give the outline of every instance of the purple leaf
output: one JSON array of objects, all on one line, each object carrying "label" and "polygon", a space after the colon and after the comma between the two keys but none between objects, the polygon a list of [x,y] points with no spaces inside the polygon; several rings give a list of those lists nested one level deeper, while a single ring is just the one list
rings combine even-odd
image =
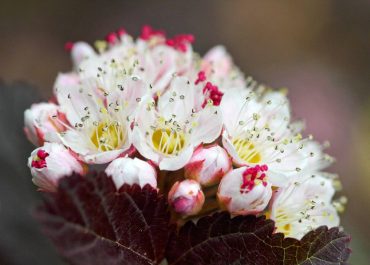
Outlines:
[{"label": "purple leaf", "polygon": [[181,265],[190,264],[194,265],[203,264],[224,265],[233,264],[270,265],[281,264],[285,265],[298,264],[306,265],[311,264],[334,265],[345,264],[349,256],[350,252],[348,246],[350,238],[342,232],[339,232],[338,228],[327,229],[326,227],[321,227],[309,233],[300,241],[292,238],[284,238],[283,234],[279,233],[273,234],[274,228],[274,222],[263,217],[247,216],[239,216],[231,219],[228,213],[217,213],[212,216],[204,217],[199,220],[196,225],[190,221],[181,228],[178,234],[173,234],[169,244],[166,256],[170,265]]},{"label": "purple leaf", "polygon": [[125,185],[118,192],[111,179],[104,174],[84,177],[75,175],[61,180],[57,194],[46,194],[44,205],[38,208],[36,215],[37,219],[41,222],[44,232],[49,236],[61,255],[71,264],[79,265],[122,264],[158,264],[164,259],[164,253],[171,231],[169,223],[170,216],[165,198],[157,194],[157,191],[148,185],[141,189],[138,185],[130,186]]}]

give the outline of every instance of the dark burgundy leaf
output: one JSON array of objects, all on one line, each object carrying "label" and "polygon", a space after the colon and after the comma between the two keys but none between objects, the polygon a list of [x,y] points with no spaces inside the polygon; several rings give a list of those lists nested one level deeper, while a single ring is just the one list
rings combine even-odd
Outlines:
[{"label": "dark burgundy leaf", "polygon": [[62,256],[69,262],[76,265],[96,265],[107,264],[111,265],[124,264],[159,264],[163,259],[170,232],[169,220],[170,216],[165,198],[157,194],[155,190],[148,185],[141,189],[138,185],[130,186],[125,185],[118,192],[111,179],[104,174],[84,177],[74,176],[63,179],[60,183],[58,193],[45,195],[45,204],[37,210],[36,217],[42,224],[43,229],[53,242]]},{"label": "dark burgundy leaf", "polygon": [[337,228],[328,229],[325,227],[321,227],[316,230],[309,233],[300,241],[292,238],[284,238],[283,234],[279,233],[273,234],[274,228],[274,222],[263,217],[247,216],[239,216],[231,219],[229,213],[217,213],[212,216],[204,217],[199,220],[196,225],[190,221],[182,227],[178,233],[173,235],[168,246],[167,254],[167,258],[170,265],[180,265],[191,264],[193,265],[204,264],[224,265],[235,264],[268,265],[314,264],[331,265],[345,264],[350,252],[348,245],[350,238],[342,232],[339,232]]}]

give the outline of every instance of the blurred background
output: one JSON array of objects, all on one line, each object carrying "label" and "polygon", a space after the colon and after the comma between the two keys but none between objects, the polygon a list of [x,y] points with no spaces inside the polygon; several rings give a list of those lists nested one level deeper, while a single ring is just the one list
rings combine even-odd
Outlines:
[{"label": "blurred background", "polygon": [[195,50],[203,54],[214,45],[221,44],[225,45],[240,68],[258,81],[277,88],[288,87],[294,116],[305,119],[307,126],[306,133],[312,133],[318,141],[330,140],[331,146],[327,152],[338,159],[329,171],[339,173],[343,184],[343,192],[349,199],[346,211],[342,217],[342,224],[347,232],[352,235],[352,253],[351,264],[370,264],[370,256],[370,94],[370,0],[347,0],[257,1],[238,0],[230,1],[194,1],[190,0],[176,1],[123,1],[113,0],[107,1],[1,0],[0,17],[0,144],[0,264],[9,265],[37,264],[57,265],[62,263],[49,243],[40,233],[31,215],[31,210],[40,197],[32,183],[25,161],[33,147],[22,136],[23,112],[31,103],[50,96],[54,80],[58,72],[68,71],[71,66],[68,55],[63,48],[65,41],[85,40],[91,43],[97,39],[102,39],[109,32],[123,26],[133,35],[138,35],[142,24],[150,24],[155,27],[165,29],[170,35],[178,33],[192,33],[196,36]]}]

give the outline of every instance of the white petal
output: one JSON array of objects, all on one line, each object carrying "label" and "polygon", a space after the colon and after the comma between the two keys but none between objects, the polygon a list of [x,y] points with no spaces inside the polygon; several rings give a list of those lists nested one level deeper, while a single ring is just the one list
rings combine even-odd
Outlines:
[{"label": "white petal", "polygon": [[83,156],[87,155],[93,147],[92,146],[90,140],[90,138],[87,138],[86,135],[80,133],[76,130],[71,129],[66,131],[61,135],[59,136],[64,145],[68,147],[74,151],[74,152],[79,154]]},{"label": "white petal", "polygon": [[74,72],[69,72],[71,73],[59,73],[57,77],[53,86],[54,95],[57,96],[58,92],[58,90],[62,89],[67,86],[76,85],[78,85],[79,80],[79,76]]},{"label": "white petal", "polygon": [[122,112],[120,112],[119,112],[121,116],[123,112],[127,116],[133,116],[138,108],[139,105],[148,91],[147,85],[144,81],[139,79],[136,77],[125,78],[121,83],[123,91],[116,87],[112,90],[106,98],[107,99],[107,103],[108,107],[111,104],[115,109],[117,102],[120,107],[122,107]]},{"label": "white petal", "polygon": [[179,169],[185,166],[189,161],[193,153],[194,148],[191,145],[184,150],[177,155],[178,156],[167,157],[163,157],[159,164],[160,171],[161,170],[167,170],[174,171]]},{"label": "white petal", "polygon": [[323,150],[324,149],[322,145],[321,144],[315,141],[307,140],[303,143],[303,148],[298,152],[303,155],[302,156],[307,158],[303,168],[301,169],[305,171],[320,171],[331,165],[334,160],[329,156],[324,153]]},{"label": "white petal", "polygon": [[272,186],[278,187],[282,187],[286,186],[289,182],[289,179],[285,174],[273,171],[274,170],[269,170],[268,173],[269,181],[271,182]]},{"label": "white petal", "polygon": [[222,123],[222,115],[218,107],[211,106],[207,106],[197,114],[198,116],[196,120],[197,125],[194,129],[191,141],[194,146],[196,146],[201,143],[210,143],[216,140],[220,136],[223,124]]},{"label": "white petal", "polygon": [[166,119],[170,119],[175,114],[177,122],[182,122],[191,115],[193,109],[195,105],[194,90],[193,84],[190,83],[187,78],[181,77],[177,77],[173,79],[170,85],[170,89],[165,92],[164,95],[160,96],[158,100],[158,110]]},{"label": "white petal", "polygon": [[96,153],[94,154],[90,154],[82,156],[81,157],[86,163],[93,164],[104,164],[110,162],[116,158],[123,153],[124,153],[125,149],[116,149],[118,150],[114,150]]},{"label": "white petal", "polygon": [[239,166],[245,165],[246,163],[245,161],[240,158],[231,142],[228,138],[228,134],[226,130],[223,133],[222,137],[222,141],[223,147],[227,150],[228,154],[232,157],[233,163]]},{"label": "white petal", "polygon": [[241,116],[245,117],[247,113],[243,112],[249,108],[245,108],[249,103],[245,99],[248,93],[248,90],[227,90],[224,94],[220,106],[223,117],[223,121],[226,129],[231,133],[235,130],[235,128],[240,120]]},{"label": "white petal", "polygon": [[157,164],[159,164],[160,160],[160,155],[156,152],[153,150],[152,146],[149,146],[145,137],[145,133],[141,131],[140,127],[136,126],[135,127],[133,131],[133,143],[135,147],[141,155]]},{"label": "white petal", "polygon": [[[270,129],[275,132],[275,138],[279,138],[287,131],[287,127],[290,121],[290,108],[289,101],[283,93],[274,91],[273,92],[269,92],[263,97],[262,102],[265,105],[263,109],[263,113],[261,115],[261,120],[258,122],[264,123],[268,123]],[[270,105],[265,103],[270,102]]]},{"label": "white petal", "polygon": [[89,115],[92,120],[98,120],[99,115],[100,117],[99,111],[103,104],[101,98],[100,100],[98,96],[95,91],[81,91],[80,88],[84,86],[76,85],[72,85],[70,86],[66,86],[58,89],[57,94],[57,98],[59,103],[61,107],[62,112],[66,114],[68,120],[73,127],[77,123],[81,123],[81,118],[87,115]]},{"label": "white petal", "polygon": [[212,71],[213,70],[215,75],[221,76],[225,76],[231,71],[233,64],[231,57],[226,50],[224,46],[219,45],[214,47],[205,54],[204,59],[205,63],[206,63],[210,64],[211,70],[210,68],[208,72]]}]

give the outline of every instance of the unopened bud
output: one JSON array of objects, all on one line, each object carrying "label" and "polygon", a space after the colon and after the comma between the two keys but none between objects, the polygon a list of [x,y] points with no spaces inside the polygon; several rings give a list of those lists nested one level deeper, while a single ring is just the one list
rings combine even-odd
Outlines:
[{"label": "unopened bud", "polygon": [[157,176],[156,171],[153,166],[146,162],[142,160],[135,158],[134,159],[127,157],[123,158],[118,158],[112,161],[108,166],[105,171],[107,175],[112,177],[116,187],[118,189],[124,184],[132,185],[137,184],[143,187],[148,184],[154,188],[158,187],[157,186]]},{"label": "unopened bud", "polygon": [[218,183],[223,176],[232,168],[232,164],[230,159],[226,151],[221,147],[217,145],[206,147],[201,146],[196,149],[191,159],[184,169],[186,178],[193,179],[200,183],[201,185],[206,186],[212,185]]},{"label": "unopened bud", "polygon": [[71,55],[74,66],[76,67],[84,60],[90,57],[95,54],[95,52],[93,48],[88,44],[84,42],[75,42],[71,50]]},{"label": "unopened bud", "polygon": [[34,184],[38,186],[41,190],[46,191],[52,192],[56,190],[59,180],[64,177],[72,175],[74,172],[80,174],[84,174],[84,169],[82,165],[69,151],[69,150],[62,145],[57,143],[45,143],[43,146],[34,150],[28,160],[28,166],[30,167],[33,178],[32,180]]},{"label": "unopened bud", "polygon": [[187,216],[197,214],[201,209],[204,203],[205,198],[199,183],[193,180],[185,180],[180,182],[176,182],[172,187],[170,191],[168,196],[169,204],[171,205],[175,212]]},{"label": "unopened bud", "polygon": [[27,137],[34,145],[39,146],[43,145],[45,138],[48,134],[53,134],[64,130],[64,126],[58,121],[63,118],[59,112],[59,108],[57,105],[50,103],[40,103],[38,104],[33,104],[30,109],[27,109],[24,114],[24,121],[25,125],[24,130]]},{"label": "unopened bud", "polygon": [[232,170],[222,178],[218,191],[218,197],[221,204],[231,213],[235,215],[239,215],[256,214],[264,210],[270,201],[272,194],[271,184],[267,179],[265,171],[267,171],[267,166],[256,166],[251,168],[243,167]]}]

